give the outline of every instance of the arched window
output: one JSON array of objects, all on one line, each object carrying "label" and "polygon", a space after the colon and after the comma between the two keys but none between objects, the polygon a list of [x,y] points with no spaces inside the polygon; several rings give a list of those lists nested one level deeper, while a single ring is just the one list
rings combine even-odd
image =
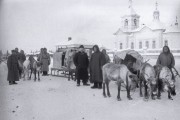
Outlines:
[{"label": "arched window", "polygon": [[152,44],[152,48],[155,49],[156,47],[156,41],[153,41]]},{"label": "arched window", "polygon": [[120,49],[123,49],[123,46],[122,45],[124,44],[120,43]]},{"label": "arched window", "polygon": [[146,41],[146,47],[148,50],[149,46],[149,41]]},{"label": "arched window", "polygon": [[164,42],[164,46],[168,46],[168,40],[165,40]]},{"label": "arched window", "polygon": [[134,43],[132,41],[131,45],[131,49],[134,49]]},{"label": "arched window", "polygon": [[139,49],[142,49],[142,42],[139,42]]},{"label": "arched window", "polygon": [[138,20],[134,19],[134,25],[137,26],[137,21]]},{"label": "arched window", "polygon": [[125,22],[125,26],[128,26],[128,20],[126,18]]}]

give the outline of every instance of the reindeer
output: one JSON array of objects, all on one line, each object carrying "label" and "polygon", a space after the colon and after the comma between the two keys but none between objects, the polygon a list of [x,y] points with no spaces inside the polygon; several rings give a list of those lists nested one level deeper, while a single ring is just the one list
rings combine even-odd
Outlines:
[{"label": "reindeer", "polygon": [[176,95],[175,88],[175,80],[172,79],[172,73],[170,69],[168,67],[164,66],[164,67],[160,65],[155,65],[154,67],[158,76],[158,87],[157,85],[158,89],[158,99],[161,99],[161,91],[167,91],[168,93],[168,99],[173,100],[173,97],[172,99],[171,95],[175,96]]},{"label": "reindeer", "polygon": [[144,86],[144,97],[146,101],[149,97],[150,95],[152,99],[155,100],[155,95],[157,95],[157,80],[156,73],[153,66],[152,66],[148,63],[144,62],[146,63],[143,63],[140,69],[139,80],[140,78],[140,94],[141,98],[143,96],[142,93],[142,83]]},{"label": "reindeer", "polygon": [[131,73],[125,65],[121,64],[108,63],[104,65],[102,69],[103,69],[103,96],[106,97],[105,86],[106,84],[107,90],[107,94],[110,98],[111,97],[109,89],[109,84],[111,80],[113,80],[117,81],[118,88],[118,92],[117,99],[119,101],[121,100],[120,96],[121,84],[124,83],[126,87],[127,93],[127,97],[129,100],[133,100],[132,99],[130,95],[130,91],[131,89],[135,89],[136,85],[136,84],[138,81],[138,80],[137,76]]},{"label": "reindeer", "polygon": [[[67,67],[69,73],[68,78],[69,81],[71,76],[72,81],[73,79],[73,74],[76,72],[76,68],[74,64],[73,59],[75,55],[76,51],[71,49],[70,49],[68,50],[67,51],[65,57],[65,64]],[[76,80],[76,76],[75,79],[73,80]]]},{"label": "reindeer", "polygon": [[29,78],[29,74],[30,66],[30,60],[28,59],[29,60],[25,60],[23,63],[23,77],[25,81],[27,77],[28,78]]}]

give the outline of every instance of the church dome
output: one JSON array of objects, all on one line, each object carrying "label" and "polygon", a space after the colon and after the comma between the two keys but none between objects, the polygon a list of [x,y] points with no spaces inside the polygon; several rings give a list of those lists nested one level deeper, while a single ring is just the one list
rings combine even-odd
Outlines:
[{"label": "church dome", "polygon": [[156,8],[153,13],[153,21],[147,26],[153,30],[165,30],[165,25],[161,22],[159,18],[160,14],[159,10],[157,8],[158,4],[156,1]]}]

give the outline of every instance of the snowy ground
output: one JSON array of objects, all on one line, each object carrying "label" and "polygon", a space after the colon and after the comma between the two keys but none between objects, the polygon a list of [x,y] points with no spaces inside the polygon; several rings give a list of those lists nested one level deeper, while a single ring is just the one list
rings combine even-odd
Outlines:
[{"label": "snowy ground", "polygon": [[[20,80],[17,85],[9,86],[7,80],[7,69],[6,64],[2,63],[0,66],[0,120],[180,120],[180,103],[179,105],[180,98],[180,79],[176,81],[177,94],[172,101],[167,99],[167,93],[162,93],[162,100],[150,100],[146,103],[139,95],[139,90],[138,88],[132,96],[133,100],[129,101],[126,97],[126,91],[121,91],[121,95],[122,101],[116,101],[117,91],[117,87],[115,82],[111,82],[110,86],[110,90],[112,97],[108,98],[104,98],[102,95],[102,90],[96,89],[94,90],[90,89],[90,86],[83,86],[77,87],[75,81],[68,81],[67,78],[57,77],[48,76],[48,77],[41,76],[41,82],[27,81]],[[180,62],[176,65],[179,71],[180,69]],[[155,63],[152,61],[148,61],[150,62]]]}]

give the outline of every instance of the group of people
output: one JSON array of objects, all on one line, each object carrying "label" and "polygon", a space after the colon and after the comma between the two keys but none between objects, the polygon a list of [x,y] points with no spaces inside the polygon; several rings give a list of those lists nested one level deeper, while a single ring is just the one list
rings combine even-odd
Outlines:
[{"label": "group of people", "polygon": [[[83,85],[88,86],[91,84],[88,84],[88,79],[90,79],[90,82],[95,84],[91,87],[92,89],[97,88],[101,89],[103,80],[102,69],[103,65],[110,62],[110,59],[106,52],[106,51],[104,48],[101,52],[99,49],[98,45],[94,45],[93,48],[93,52],[89,60],[87,53],[86,53],[83,45],[80,45],[79,50],[75,55],[73,59],[73,61],[76,67],[76,72],[77,86],[80,86],[80,82],[82,79]],[[23,72],[22,66],[24,62],[26,59],[26,57],[23,50],[22,50],[19,52],[18,48],[15,48],[15,50],[12,50],[12,54],[8,57],[7,64],[8,70],[8,74],[7,81],[8,79],[10,85],[14,84],[18,84],[15,82],[20,80]],[[157,60],[157,64],[164,66],[167,66],[171,71],[175,64],[174,56],[173,55],[170,51],[169,47],[164,45],[162,53],[159,56]],[[48,75],[49,67],[51,61],[49,53],[48,53],[46,48],[41,48],[40,53],[37,57],[37,62],[38,60],[41,64],[41,70],[44,76]],[[31,64],[30,67],[32,66]],[[90,72],[90,77],[89,75]],[[174,80],[174,75],[173,78]]]},{"label": "group of people", "polygon": [[7,63],[8,71],[8,75],[7,80],[9,81],[9,85],[16,84],[17,84],[16,81],[20,81],[19,80],[21,77],[22,72],[23,72],[22,68],[22,64],[26,59],[26,57],[23,50],[22,50],[19,52],[18,48],[16,48],[10,52],[12,52],[12,53],[8,58]]},{"label": "group of people", "polygon": [[76,67],[76,72],[77,86],[80,86],[80,80],[82,80],[83,84],[84,85],[88,86],[91,85],[87,83],[89,78],[88,71],[88,67],[90,71],[90,82],[95,84],[90,88],[94,89],[97,88],[101,89],[102,87],[103,78],[102,75],[102,69],[103,65],[111,61],[110,60],[109,56],[106,54],[106,50],[105,49],[101,51],[99,49],[98,45],[94,45],[93,47],[93,51],[94,51],[89,61],[88,56],[85,52],[84,47],[83,45],[80,45],[79,50],[75,55],[73,59],[74,63]]},{"label": "group of people", "polygon": [[[26,57],[24,51],[22,50],[19,52],[18,48],[16,48],[10,52],[12,52],[12,53],[8,58],[7,62],[8,72],[7,80],[9,81],[9,85],[16,84],[18,83],[15,81],[19,81],[19,78],[20,80],[22,76],[24,77],[26,76],[23,76],[25,71],[24,70],[23,63],[26,61]],[[40,67],[42,72],[44,76],[48,75],[49,67],[51,61],[49,53],[47,53],[47,49],[45,48],[41,48],[40,54],[37,56],[37,60],[39,64],[40,62],[41,67]],[[36,61],[32,55],[31,54],[27,60],[29,60],[30,61],[29,66],[29,68],[27,69],[31,70],[31,75],[33,71],[34,72],[35,72],[33,64],[34,61]],[[28,76],[30,80],[31,76],[32,75]]]}]

